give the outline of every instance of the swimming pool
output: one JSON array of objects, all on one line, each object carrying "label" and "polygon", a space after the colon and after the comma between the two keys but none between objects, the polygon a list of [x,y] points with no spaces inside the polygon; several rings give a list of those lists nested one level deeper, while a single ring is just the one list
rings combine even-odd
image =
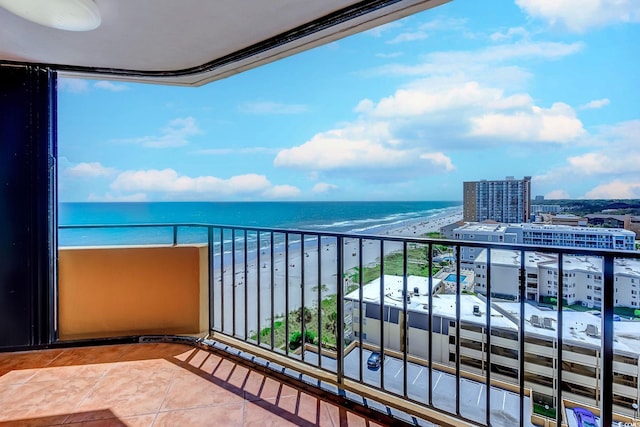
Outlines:
[{"label": "swimming pool", "polygon": [[[456,282],[456,275],[454,274],[449,274],[444,280],[448,282]],[[464,282],[465,281],[467,276],[465,275],[460,275],[460,282]]]}]

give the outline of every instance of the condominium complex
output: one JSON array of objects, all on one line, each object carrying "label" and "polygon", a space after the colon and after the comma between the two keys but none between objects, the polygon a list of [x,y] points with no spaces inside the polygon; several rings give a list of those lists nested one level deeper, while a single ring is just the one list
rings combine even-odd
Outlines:
[{"label": "condominium complex", "polygon": [[[517,244],[528,244],[549,247],[573,247],[618,250],[635,250],[635,233],[629,230],[560,225],[534,224],[523,223],[517,224],[469,223],[463,225],[442,227],[441,232],[447,239],[481,242],[512,243]],[[461,263],[473,263],[481,249],[478,248],[461,247]]]},{"label": "condominium complex", "polygon": [[[591,308],[598,308],[602,307],[603,285],[602,260],[596,257],[582,256],[567,256],[563,258],[562,272],[562,296],[564,304],[571,305],[577,304]],[[559,274],[557,255],[527,252],[525,258],[526,289],[525,299],[540,302],[548,302],[558,298]],[[491,295],[515,300],[519,300],[519,277],[521,261],[519,251],[493,250],[491,254]],[[614,264],[614,306],[634,308],[640,308],[640,261],[631,259],[615,259]],[[475,271],[475,292],[486,295],[487,291],[487,261],[486,250],[482,250],[476,258],[474,267]]]},{"label": "condominium complex", "polygon": [[517,180],[512,177],[508,177],[504,180],[487,180],[464,182],[463,187],[463,220],[468,221],[478,221],[493,220],[499,222],[525,222],[529,220],[530,212],[531,182],[531,177],[525,177],[521,180]]},{"label": "condominium complex", "polygon": [[[380,284],[377,280],[363,287],[362,313],[358,310],[359,289],[347,295],[348,313],[353,319],[352,327],[355,336],[372,345],[403,352],[428,361],[430,349],[434,368],[454,368],[458,359],[461,371],[484,375],[489,368],[492,379],[518,385],[520,372],[519,351],[520,303],[493,302],[490,309],[491,328],[487,328],[487,306],[483,298],[473,295],[452,295],[434,294],[429,302],[428,290],[421,288],[411,293],[408,302],[403,301],[400,281],[395,282],[401,288],[389,289],[390,280],[385,280],[385,294],[382,308],[380,304]],[[601,318],[588,312],[563,311],[562,351],[558,351],[557,312],[544,310],[534,305],[525,304],[524,315],[525,362],[524,378],[526,387],[532,389],[534,402],[554,406],[558,388],[555,367],[562,363],[562,398],[594,406],[600,403],[600,330]],[[621,414],[634,415],[633,405],[640,393],[639,378],[640,330],[634,321],[614,321],[613,411]],[[460,323],[456,322],[457,301],[459,301]],[[406,303],[406,314],[403,309]]]}]

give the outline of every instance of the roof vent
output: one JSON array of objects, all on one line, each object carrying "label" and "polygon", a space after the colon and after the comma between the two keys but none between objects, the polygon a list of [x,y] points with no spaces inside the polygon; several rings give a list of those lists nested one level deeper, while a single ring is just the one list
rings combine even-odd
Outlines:
[{"label": "roof vent", "polygon": [[414,295],[417,296],[419,295],[419,287],[415,286],[417,287],[414,287]]}]

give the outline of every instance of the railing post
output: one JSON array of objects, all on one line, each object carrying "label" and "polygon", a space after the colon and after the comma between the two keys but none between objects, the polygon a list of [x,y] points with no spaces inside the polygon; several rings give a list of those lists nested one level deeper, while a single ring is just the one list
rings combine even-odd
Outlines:
[{"label": "railing post", "polygon": [[604,257],[603,291],[602,312],[601,327],[602,331],[601,346],[601,387],[600,402],[601,415],[600,426],[606,426],[613,425],[612,415],[613,393],[613,353],[614,329],[614,256],[609,254]]},{"label": "railing post", "polygon": [[358,305],[359,321],[358,319],[359,341],[359,380],[363,383],[363,353],[362,355],[363,347],[363,315],[364,317],[363,308],[363,277],[364,273],[363,268],[363,252],[364,248],[363,241],[360,237],[358,240],[359,246],[358,275],[359,281],[358,279],[359,290]]},{"label": "railing post", "polygon": [[256,337],[258,346],[262,345],[261,344],[261,334],[262,330],[261,315],[261,279],[262,273],[261,254],[262,250],[261,239],[261,231],[257,229],[256,258],[256,287],[257,287],[256,291],[257,305],[256,303],[257,319],[257,337]]},{"label": "railing post", "polygon": [[285,302],[285,354],[289,356],[289,350],[290,328],[289,323],[290,319],[289,314],[289,232],[285,233],[284,264],[284,272],[285,276],[284,280]]},{"label": "railing post", "polygon": [[177,246],[178,236],[178,226],[176,225],[175,224],[172,228],[172,246]]},{"label": "railing post", "polygon": [[247,259],[248,255],[248,249],[247,247],[248,241],[247,237],[248,229],[243,230],[244,238],[243,245],[244,243],[244,251],[243,255],[244,259],[244,273],[243,277],[244,297],[244,339],[247,340],[249,339],[248,332],[249,331],[248,326],[248,263]]},{"label": "railing post", "polygon": [[486,388],[485,415],[486,425],[491,426],[491,399],[490,401],[491,393],[491,306],[492,302],[491,293],[491,249],[487,247],[487,271],[486,278],[487,282],[486,307],[486,344],[486,378],[485,382]]},{"label": "railing post", "polygon": [[[519,285],[520,305],[519,328],[519,393],[520,397],[519,402],[519,423],[520,427],[524,427],[524,400],[525,378],[525,294],[526,281],[525,262],[525,253],[522,249],[520,252],[520,264]],[[531,394],[529,399],[533,400],[533,396]],[[538,285],[538,293],[540,290],[540,285]]]},{"label": "railing post", "polygon": [[304,233],[300,235],[300,283],[301,301],[300,299],[301,307],[300,306],[301,313],[301,317],[300,326],[302,338],[302,344],[301,357],[304,362],[305,358],[306,330],[306,318],[305,295],[305,237]]},{"label": "railing post", "polygon": [[[558,255],[558,277],[557,320],[557,357],[556,376],[557,380],[556,389],[556,423],[558,426],[562,425],[562,383],[563,361],[563,314],[562,312],[564,296],[564,272],[563,265],[564,261],[562,251]],[[607,426],[611,424],[603,424]]]},{"label": "railing post", "polygon": [[236,311],[237,307],[236,300],[236,288],[237,284],[236,279],[236,241],[235,243],[236,235],[236,229],[232,227],[231,232],[231,278],[232,304],[232,336],[236,338]]},{"label": "railing post", "polygon": [[207,229],[208,233],[207,241],[208,245],[208,278],[209,300],[209,331],[214,330],[215,325],[214,308],[215,310],[214,291],[215,278],[214,273],[214,263],[215,257],[213,245],[214,245],[214,236],[213,227],[209,226]]},{"label": "railing post", "polygon": [[337,260],[336,258],[337,272],[336,276],[337,286],[337,330],[336,334],[337,348],[337,379],[338,383],[342,383],[344,379],[344,290],[343,267],[343,237],[338,235],[336,244],[337,248],[336,252]]},{"label": "railing post", "polygon": [[318,354],[318,367],[322,367],[322,249],[322,240],[321,235],[317,235],[317,304],[317,316],[318,342],[317,346]]},{"label": "railing post", "polygon": [[403,328],[402,333],[402,337],[403,341],[402,345],[403,349],[402,356],[403,354],[403,393],[404,397],[408,397],[407,365],[408,341],[408,335],[407,337],[408,329],[407,325],[408,319],[408,304],[409,292],[407,284],[407,276],[408,272],[407,267],[407,242],[403,241],[403,280],[402,284],[403,288],[403,320],[401,326]]},{"label": "railing post", "polygon": [[455,364],[455,373],[456,383],[455,388],[456,392],[455,411],[456,415],[460,417],[460,344],[461,302],[460,279],[460,256],[461,248],[459,244],[456,247],[456,309],[455,307],[456,315],[456,323],[455,327],[456,339],[455,347],[456,351]]},{"label": "railing post", "polygon": [[433,406],[433,362],[432,364],[433,356],[433,243],[428,243],[428,266],[429,272],[428,281],[429,285],[428,294],[428,333],[429,337],[428,342],[428,402],[429,406]]},{"label": "railing post", "polygon": [[384,240],[380,239],[380,279],[379,300],[380,336],[380,353],[381,357],[380,376],[380,388],[384,389],[385,360],[384,341],[384,306],[385,296],[384,289],[385,291],[384,268]]}]

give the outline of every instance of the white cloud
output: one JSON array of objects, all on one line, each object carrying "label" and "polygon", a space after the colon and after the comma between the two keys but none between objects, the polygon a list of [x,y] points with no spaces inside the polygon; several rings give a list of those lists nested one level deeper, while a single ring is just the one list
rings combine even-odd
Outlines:
[{"label": "white cloud", "polygon": [[87,178],[100,177],[113,175],[116,171],[114,168],[104,167],[101,163],[97,162],[88,162],[84,163],[80,163],[76,165],[71,167],[67,167],[64,171],[64,175],[72,177]]},{"label": "white cloud", "polygon": [[583,32],[589,29],[615,24],[640,22],[640,3],[636,0],[516,0],[516,4],[528,15],[545,20],[552,26],[559,26],[573,32]]},{"label": "white cloud", "polygon": [[[429,129],[439,128],[441,138],[445,137],[488,142],[494,145],[505,141],[527,143],[547,142],[562,143],[573,141],[585,134],[582,122],[577,118],[574,110],[565,103],[555,103],[549,109],[535,105],[531,97],[525,93],[505,94],[504,90],[484,85],[477,81],[460,81],[455,78],[435,78],[419,80],[406,87],[398,90],[392,95],[381,99],[377,104],[368,99],[362,100],[354,110],[365,117],[388,121],[394,125],[388,127],[397,132],[401,126],[404,135],[409,130],[413,131],[417,139]],[[446,128],[447,135],[443,135],[442,127]]]},{"label": "white cloud", "polygon": [[604,99],[593,100],[579,107],[581,109],[598,109],[603,107],[609,105],[610,101],[606,98],[602,98]]},{"label": "white cloud", "polygon": [[[468,52],[449,52],[443,55],[431,54],[421,70],[427,77],[415,80],[378,101],[362,99],[354,109],[359,115],[358,119],[317,134],[303,144],[280,151],[274,161],[274,166],[329,172],[334,176],[348,173],[369,180],[405,181],[419,175],[457,170],[448,150],[501,145],[580,142],[586,132],[572,107],[562,102],[557,102],[548,107],[537,105],[527,92],[507,91],[496,76],[487,77],[496,70],[491,66],[500,62],[524,57],[554,59],[581,50],[581,44],[535,43],[526,42],[492,47],[475,54]],[[443,71],[437,67],[448,62],[458,64],[477,61],[479,57],[487,68],[474,79],[464,73],[474,74],[476,70],[459,69]]]},{"label": "white cloud", "polygon": [[110,185],[111,192],[103,197],[114,199],[125,199],[129,197],[143,198],[147,200],[154,199],[203,200],[209,200],[230,199],[261,196],[273,199],[291,198],[300,195],[300,190],[296,187],[289,185],[273,185],[264,175],[254,174],[248,174],[233,176],[227,179],[211,176],[202,176],[192,177],[180,174],[173,169],[168,168],[161,170],[154,169],[144,170],[131,170],[120,173]]},{"label": "white cloud", "polygon": [[278,185],[264,191],[262,194],[265,197],[271,199],[287,199],[294,198],[299,196],[301,192],[297,187],[289,185]]},{"label": "white cloud", "polygon": [[599,185],[586,193],[582,198],[593,199],[636,199],[640,198],[640,181],[635,181],[631,182],[627,181],[615,180],[613,181]]},{"label": "white cloud", "polygon": [[130,194],[126,195],[120,195],[116,196],[109,193],[103,196],[97,195],[95,193],[91,193],[88,197],[88,202],[141,202],[148,201],[147,195],[143,193]]},{"label": "white cloud", "polygon": [[424,153],[419,156],[421,160],[422,159],[429,160],[435,165],[442,167],[447,172],[456,170],[452,163],[450,158],[445,155],[441,152],[434,152],[432,153]]},{"label": "white cloud", "polygon": [[581,147],[582,153],[569,156],[564,164],[551,169],[544,174],[534,177],[535,187],[556,186],[560,183],[567,185],[594,185],[600,182],[608,182],[608,184],[599,184],[581,197],[590,198],[604,198],[605,194],[615,195],[633,194],[637,190],[634,183],[638,182],[640,158],[640,147],[637,143],[637,136],[640,132],[640,120],[633,120],[610,126],[604,126],[598,129],[596,133],[586,138],[588,143]]},{"label": "white cloud", "polygon": [[268,101],[255,101],[241,104],[238,108],[240,112],[250,114],[256,114],[260,115],[263,114],[284,115],[305,113],[309,111],[309,106],[302,104],[287,104]]},{"label": "white cloud", "polygon": [[123,84],[118,84],[107,81],[99,81],[93,84],[93,86],[99,89],[101,89],[114,92],[118,92],[125,91],[129,89],[129,87]]},{"label": "white cloud", "polygon": [[449,171],[454,169],[451,159],[440,152],[431,152],[425,148],[404,146],[391,135],[388,124],[382,121],[348,123],[341,127],[317,134],[304,144],[280,151],[273,162],[275,166],[339,174],[348,171],[350,175],[376,180],[384,179],[389,181],[406,179],[407,176],[423,175],[443,171]]},{"label": "white cloud", "polygon": [[228,179],[223,179],[211,176],[190,177],[185,175],[179,175],[175,170],[167,168],[163,170],[133,170],[120,173],[109,187],[113,190],[123,192],[138,192],[190,194],[214,197],[256,193],[261,192],[272,186],[264,175],[250,174],[234,176]]},{"label": "white cloud", "polygon": [[427,32],[423,31],[416,31],[412,32],[408,32],[402,33],[398,35],[392,39],[386,42],[388,44],[395,44],[407,42],[417,41],[427,39],[429,36]]},{"label": "white cloud", "polygon": [[558,190],[553,190],[549,192],[545,195],[545,199],[551,200],[562,199],[569,199],[571,198],[568,192],[564,190]]},{"label": "white cloud", "polygon": [[196,154],[211,155],[217,155],[240,154],[258,154],[268,152],[276,152],[277,150],[273,148],[267,147],[235,147],[231,148],[220,148],[204,149],[195,151]]},{"label": "white cloud", "polygon": [[197,125],[196,120],[192,117],[178,118],[170,121],[167,126],[163,128],[158,136],[145,136],[143,137],[118,140],[116,142],[141,144],[146,147],[155,148],[177,147],[187,145],[189,142],[188,137],[203,133]]},{"label": "white cloud", "polygon": [[640,157],[640,147],[637,143],[637,137],[640,133],[640,120],[633,120],[610,126],[601,127],[596,135],[592,139],[592,144],[597,145],[600,149],[569,157],[567,161],[571,173],[587,176],[610,175],[635,175],[639,173]]},{"label": "white cloud", "polygon": [[364,100],[359,103],[356,111],[370,114],[377,117],[401,117],[422,116],[430,113],[457,110],[461,108],[472,108],[506,109],[530,105],[531,101],[530,97],[520,94],[505,97],[501,89],[482,86],[479,82],[473,81],[460,82],[455,79],[444,80],[440,79],[427,79],[415,82],[409,87],[397,90],[393,95],[383,98],[376,104],[369,100]]},{"label": "white cloud", "polygon": [[492,41],[497,42],[509,40],[515,37],[527,37],[530,33],[523,27],[513,27],[504,32],[495,32],[490,35],[489,38]]},{"label": "white cloud", "polygon": [[434,32],[435,31],[452,31],[459,32],[465,30],[466,28],[467,19],[461,18],[448,18],[440,17],[429,21],[428,21],[420,25],[420,29]]},{"label": "white cloud", "polygon": [[478,117],[471,118],[472,127],[470,135],[500,138],[515,141],[524,141],[566,143],[573,141],[585,134],[581,121],[577,118],[573,109],[565,103],[555,103],[548,109],[532,106],[530,110],[523,110],[508,114],[500,113],[488,113]]},{"label": "white cloud", "polygon": [[615,174],[634,173],[639,172],[640,158],[640,151],[631,149],[622,151],[613,147],[610,153],[609,150],[594,152],[590,152],[579,156],[569,157],[568,160],[569,165],[574,172],[584,175],[594,175]]},{"label": "white cloud", "polygon": [[401,52],[392,52],[388,53],[378,53],[374,56],[385,59],[390,59],[399,57],[403,55],[403,53]]},{"label": "white cloud", "polygon": [[378,26],[366,31],[365,33],[374,37],[380,37],[384,34],[396,28],[400,28],[403,24],[399,21],[394,21]]},{"label": "white cloud", "polygon": [[326,193],[337,189],[339,187],[337,185],[321,182],[317,183],[316,183],[312,189],[312,192],[317,193]]},{"label": "white cloud", "polygon": [[481,77],[485,79],[493,79],[497,82],[504,84],[503,72],[516,73],[520,78],[527,77],[528,73],[523,72],[521,66],[506,65],[506,63],[516,61],[520,64],[528,60],[557,60],[578,53],[584,49],[584,44],[580,42],[571,43],[523,40],[518,42],[492,45],[485,48],[472,51],[443,51],[430,53],[424,56],[422,61],[414,65],[400,64],[390,64],[371,70],[372,74],[411,76],[468,76]]},{"label": "white cloud", "polygon": [[85,93],[89,91],[89,85],[87,81],[79,79],[71,78],[58,78],[58,88],[60,91],[72,93]]}]

